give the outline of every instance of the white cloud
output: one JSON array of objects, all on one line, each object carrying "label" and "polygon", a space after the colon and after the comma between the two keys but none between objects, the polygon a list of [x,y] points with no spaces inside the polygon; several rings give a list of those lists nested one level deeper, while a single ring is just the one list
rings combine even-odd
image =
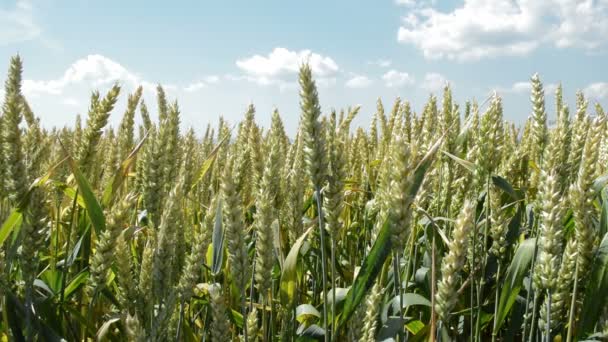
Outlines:
[{"label": "white cloud", "polygon": [[80,104],[76,99],[71,97],[68,97],[63,100],[62,99],[62,103],[68,106],[70,106],[74,107],[79,105]]},{"label": "white cloud", "polygon": [[415,46],[422,51],[425,57],[432,59],[446,58],[463,61],[503,55],[519,56],[528,54],[543,44],[549,44],[559,48],[582,48],[590,51],[608,44],[608,4],[607,0],[545,0],[541,1],[519,0],[465,0],[461,6],[446,12],[438,10],[431,6],[424,6],[413,10],[404,17],[402,26],[398,29],[398,40]]},{"label": "white cloud", "polygon": [[206,87],[206,84],[204,82],[200,81],[196,82],[195,82],[185,87],[184,90],[187,92],[194,92]]},{"label": "white cloud", "polygon": [[209,83],[207,84],[211,84],[218,83],[220,81],[220,77],[216,75],[209,75],[211,76],[207,76],[204,78],[204,82]]},{"label": "white cloud", "polygon": [[184,86],[184,91],[189,92],[195,92],[204,88],[208,86],[209,85],[218,83],[220,81],[220,77],[216,75],[211,75],[203,78],[202,80],[194,82],[185,87]]},{"label": "white cloud", "polygon": [[399,87],[407,85],[410,85],[414,83],[414,78],[406,72],[402,72],[392,69],[385,73],[382,78],[385,83],[386,87]]},{"label": "white cloud", "polygon": [[414,0],[395,0],[395,2],[397,5],[412,6],[417,2]]},{"label": "white cloud", "polygon": [[349,88],[366,88],[370,86],[373,82],[371,79],[365,76],[361,75],[356,75],[351,78],[345,83],[345,86]]},{"label": "white cloud", "polygon": [[545,94],[555,94],[556,91],[558,86],[558,83],[549,83],[544,86]]},{"label": "white cloud", "polygon": [[266,56],[256,55],[236,61],[236,66],[245,73],[245,76],[240,76],[240,78],[257,83],[260,85],[280,85],[285,82],[284,77],[292,77],[296,74],[303,63],[308,62],[319,84],[320,78],[329,77],[337,72],[339,68],[337,64],[332,58],[315,53],[309,50],[293,51],[283,48],[277,47]]},{"label": "white cloud", "polygon": [[527,82],[517,82],[512,85],[511,90],[512,92],[517,93],[528,93],[531,91],[532,87],[531,83],[526,81]]},{"label": "white cloud", "polygon": [[584,89],[584,92],[588,98],[601,99],[608,98],[608,82],[597,82],[589,85]]},{"label": "white cloud", "polygon": [[373,65],[384,68],[390,67],[392,65],[392,61],[388,59],[379,59],[377,60],[368,62],[368,64]]},{"label": "white cloud", "polygon": [[33,40],[41,36],[42,30],[36,23],[33,16],[31,3],[27,0],[18,0],[12,8],[0,8],[0,46]]},{"label": "white cloud", "polygon": [[[493,88],[500,93],[523,94],[530,94],[532,90],[531,82],[527,81],[522,81],[520,82],[514,82],[511,86],[507,87],[497,87]],[[549,96],[555,93],[556,89],[557,89],[558,85],[557,83],[548,83],[543,86],[544,92],[545,92],[545,96]]]},{"label": "white cloud", "polygon": [[438,73],[426,73],[424,80],[421,85],[421,88],[428,91],[433,93],[437,93],[441,91],[449,82],[444,76]]},{"label": "white cloud", "polygon": [[134,86],[141,84],[147,89],[155,88],[154,84],[141,80],[138,76],[128,70],[123,66],[116,62],[106,57],[99,55],[90,55],[86,57],[78,60],[69,67],[60,78],[51,80],[23,80],[23,92],[28,96],[36,96],[40,94],[60,95],[66,87],[77,84],[89,84],[94,87],[104,86],[116,82],[126,82]]}]

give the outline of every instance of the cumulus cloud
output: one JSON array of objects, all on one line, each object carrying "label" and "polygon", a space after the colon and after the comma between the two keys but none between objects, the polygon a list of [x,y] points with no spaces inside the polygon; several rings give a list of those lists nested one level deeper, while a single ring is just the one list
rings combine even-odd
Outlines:
[{"label": "cumulus cloud", "polygon": [[403,19],[403,23],[398,32],[398,40],[403,43],[412,44],[423,52],[424,56],[431,59],[444,58],[465,61],[503,55],[518,56],[526,55],[543,44],[549,44],[558,48],[582,48],[588,51],[607,45],[608,41],[608,1],[576,0],[465,0],[462,5],[449,11],[441,11],[432,6],[424,6],[411,10]]},{"label": "cumulus cloud", "polygon": [[528,93],[531,91],[532,87],[531,83],[529,82],[517,82],[513,84],[511,88],[511,91],[515,93]]},{"label": "cumulus cloud", "polygon": [[38,38],[43,31],[35,21],[33,15],[33,9],[30,1],[24,0],[17,0],[13,7],[5,8],[0,8],[0,46],[32,40]]},{"label": "cumulus cloud", "polygon": [[449,82],[444,76],[438,73],[427,73],[424,78],[423,82],[421,83],[420,87],[425,90],[433,93],[437,93],[441,91]]},{"label": "cumulus cloud", "polygon": [[369,78],[366,76],[360,75],[356,75],[351,78],[345,83],[345,86],[349,88],[366,88],[372,85],[373,81]]},{"label": "cumulus cloud", "polygon": [[[93,54],[77,60],[69,66],[62,76],[56,79],[44,80],[40,80],[24,79],[22,85],[22,91],[26,96],[35,98],[41,95],[61,95],[69,88],[79,87],[98,88],[103,88],[116,82],[134,88],[141,85],[145,92],[155,93],[157,84],[146,80],[117,62],[107,57],[97,54]],[[177,91],[178,87],[173,84],[163,84],[164,90],[168,92]]]},{"label": "cumulus cloud", "polygon": [[104,86],[116,82],[126,82],[134,86],[141,84],[149,89],[156,87],[152,84],[144,81],[120,64],[106,57],[100,55],[94,54],[78,60],[69,67],[60,78],[49,80],[23,80],[23,93],[29,96],[36,96],[42,94],[60,95],[66,87],[77,84],[89,84],[94,87]]},{"label": "cumulus cloud", "polygon": [[216,75],[211,75],[203,78],[202,80],[196,81],[184,87],[184,91],[189,92],[195,92],[204,88],[208,86],[209,85],[217,83],[220,81],[220,77]]},{"label": "cumulus cloud", "polygon": [[407,85],[410,85],[414,83],[414,78],[406,72],[402,72],[392,69],[385,73],[382,78],[385,83],[386,87],[399,87]]},{"label": "cumulus cloud", "polygon": [[200,81],[196,82],[195,82],[185,87],[184,90],[187,92],[194,92],[204,88],[206,85],[204,82]]},{"label": "cumulus cloud", "polygon": [[270,52],[267,56],[257,55],[237,60],[235,65],[246,74],[242,76],[236,76],[242,79],[254,82],[260,85],[281,85],[287,82],[285,78],[293,78],[302,64],[308,62],[317,79],[317,83],[331,82],[332,75],[339,71],[339,66],[331,57],[320,55],[309,50],[291,51],[285,48],[277,47]]},{"label": "cumulus cloud", "polygon": [[608,98],[608,82],[598,82],[588,85],[584,90],[584,92],[587,97],[597,99],[603,99]]},{"label": "cumulus cloud", "polygon": [[[532,87],[531,82],[527,81],[514,82],[511,86],[505,87],[501,86],[493,88],[500,93],[523,94],[530,94]],[[544,89],[545,95],[554,94],[558,86],[558,83],[547,83],[549,84],[544,84],[543,89]]]}]

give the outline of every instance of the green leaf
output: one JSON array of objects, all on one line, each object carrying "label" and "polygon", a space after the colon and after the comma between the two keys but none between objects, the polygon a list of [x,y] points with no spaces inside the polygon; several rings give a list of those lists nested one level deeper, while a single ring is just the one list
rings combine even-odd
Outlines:
[{"label": "green leaf", "polygon": [[[410,306],[424,306],[431,307],[431,303],[428,299],[417,293],[405,293],[401,296],[403,297],[403,310]],[[383,314],[383,320],[388,317],[388,311],[389,307],[391,308],[393,313],[399,312],[399,307],[401,304],[399,296],[395,296],[390,302],[389,304],[384,307]]]},{"label": "green leaf", "polygon": [[595,179],[593,185],[593,189],[597,192],[601,191],[606,185],[608,182],[608,174],[605,174]]},{"label": "green leaf", "polygon": [[82,270],[77,276],[72,279],[70,283],[66,286],[65,291],[65,299],[68,299],[72,293],[74,293],[81,286],[87,282],[89,276],[89,272],[86,270]]},{"label": "green leaf", "polygon": [[313,230],[314,226],[312,226],[303,233],[295,242],[287,256],[283,265],[280,282],[280,295],[282,304],[286,307],[292,307],[295,297],[297,282],[297,267],[300,250],[309,233]]},{"label": "green leaf", "polygon": [[599,230],[599,236],[602,236],[608,233],[608,190],[606,189],[601,192],[601,198],[602,200],[600,221]]},{"label": "green leaf", "polygon": [[310,320],[314,317],[318,318],[322,318],[320,313],[315,307],[310,304],[300,304],[296,309],[296,318],[298,322],[303,323]]},{"label": "green leaf", "polygon": [[495,186],[496,186],[502,190],[506,193],[510,195],[512,199],[516,200],[520,200],[521,199],[521,195],[517,193],[509,182],[504,178],[500,176],[494,175],[493,174],[492,179],[492,180]]},{"label": "green leaf", "polygon": [[325,335],[325,330],[316,324],[308,325],[301,324],[297,331],[298,337],[297,341],[318,341],[323,339]]},{"label": "green leaf", "polygon": [[277,219],[272,222],[271,227],[271,228],[273,232],[273,245],[275,253],[279,262],[279,269],[282,270],[284,261],[282,248],[281,241],[281,232],[279,223],[278,219]]},{"label": "green leaf", "polygon": [[110,330],[111,325],[119,321],[121,317],[117,315],[107,320],[100,328],[97,332],[96,337],[96,341],[101,341],[105,339],[107,335]]},{"label": "green leaf", "polygon": [[233,309],[230,309],[230,314],[229,316],[231,320],[237,327],[242,328],[243,326],[243,317],[241,313]]},{"label": "green leaf", "polygon": [[511,309],[523,285],[523,280],[530,268],[534,254],[536,242],[536,238],[531,238],[522,242],[517,249],[511,263],[508,268],[501,292],[497,314],[497,320],[496,329],[500,329]]},{"label": "green leaf", "polygon": [[213,250],[212,259],[212,272],[215,276],[220,272],[222,267],[224,250],[223,251],[224,239],[224,233],[222,227],[222,208],[221,197],[218,201],[212,238],[212,246]]},{"label": "green leaf", "polygon": [[111,203],[115,197],[117,191],[127,177],[131,166],[136,159],[135,157],[141,148],[148,137],[149,130],[138,144],[121,164],[119,168],[115,173],[112,180],[106,187],[103,194],[102,198],[102,202],[104,207],[108,207]]},{"label": "green leaf", "polygon": [[219,151],[220,147],[224,144],[228,137],[228,135],[226,135],[211,152],[207,158],[203,163],[199,171],[198,172],[198,176],[196,180],[190,189],[194,189],[202,180],[209,171],[215,160]]},{"label": "green leaf", "polygon": [[522,226],[522,221],[524,217],[524,208],[522,205],[518,205],[516,213],[513,217],[509,222],[508,226],[506,239],[509,246],[514,246],[518,237],[519,237]]},{"label": "green leaf", "polygon": [[576,329],[579,340],[586,335],[594,332],[594,328],[598,321],[603,309],[607,303],[608,293],[608,234],[605,234],[600,245],[595,258],[592,264],[592,268],[586,286],[583,303],[580,314],[581,319],[578,328]]},{"label": "green leaf", "polygon": [[34,286],[39,288],[43,290],[51,297],[53,297],[55,293],[43,280],[39,279],[35,279],[33,283]]},{"label": "green leaf", "polygon": [[395,316],[391,316],[384,320],[382,325],[377,333],[376,340],[381,341],[394,341],[395,336],[397,335],[399,331],[402,331],[404,325],[404,321],[401,317]]},{"label": "green leaf", "polygon": [[[349,288],[342,288],[336,287],[335,289],[336,301],[336,305],[338,305],[342,303],[345,299],[348,292]],[[328,305],[332,306],[334,301],[333,297],[333,294],[334,290],[330,289],[327,294],[328,296]]]},{"label": "green leaf", "polygon": [[425,326],[425,325],[422,321],[418,320],[414,320],[409,322],[405,325],[409,332],[415,335],[422,330]]},{"label": "green leaf", "polygon": [[77,196],[77,203],[81,208],[85,208],[86,210],[86,204],[84,200],[84,199],[80,193],[77,194],[77,192],[76,188],[70,187],[66,185],[60,187],[65,195],[71,199],[72,200],[74,200],[74,197]]},{"label": "green leaf", "polygon": [[[361,268],[357,276],[346,297],[343,310],[338,320],[338,329],[344,325],[351,317],[364,297],[372,286],[390,252],[392,248],[389,224],[387,219],[384,223],[370,252],[365,259]],[[432,146],[413,172],[412,182],[407,192],[408,198],[414,198],[423,182],[426,172],[432,163],[435,154],[441,145],[443,138],[441,138]]]},{"label": "green leaf", "polygon": [[474,172],[475,168],[475,164],[471,162],[458,157],[446,151],[442,151],[445,155],[449,157],[455,161],[466,169],[471,172]]},{"label": "green leaf", "polygon": [[338,327],[342,326],[348,321],[355,311],[362,300],[373,285],[377,277],[381,270],[384,263],[392,250],[391,237],[388,220],[386,220],[382,227],[374,244],[371,250],[365,259],[361,268],[353,284],[348,292],[344,303],[344,307],[342,313],[338,319]]},{"label": "green leaf", "polygon": [[[9,216],[0,228],[0,245],[2,245],[6,239],[14,229],[20,229],[23,217],[22,216],[22,212],[18,208],[14,210]],[[17,231],[19,230],[14,230]]]},{"label": "green leaf", "polygon": [[97,235],[99,236],[105,229],[105,218],[100,205],[88,181],[82,173],[76,161],[71,158],[68,158],[68,162],[77,184],[78,184],[78,188],[81,193],[85,203],[86,210]]}]

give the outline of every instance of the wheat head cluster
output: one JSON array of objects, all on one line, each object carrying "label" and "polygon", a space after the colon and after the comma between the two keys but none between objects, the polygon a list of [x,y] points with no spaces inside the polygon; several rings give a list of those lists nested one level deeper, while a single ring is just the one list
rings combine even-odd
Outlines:
[{"label": "wheat head cluster", "polygon": [[[287,135],[279,110],[273,110],[269,128],[257,124],[254,104],[245,107],[242,121],[232,124],[220,117],[216,125],[182,131],[179,103],[170,101],[160,85],[156,90],[158,112],[150,115],[140,87],[128,96],[116,83],[106,93],[92,92],[86,118],[76,117],[73,126],[52,129],[52,122],[41,124],[22,92],[22,59],[18,55],[10,59],[0,119],[0,337],[1,341],[559,341],[606,340],[608,334],[608,121],[600,104],[590,104],[580,91],[573,105],[564,104],[561,85],[554,93],[555,111],[547,112],[544,87],[538,75],[531,76],[531,115],[521,126],[504,119],[501,97],[496,93],[482,102],[454,103],[449,85],[439,97],[431,94],[420,113],[415,112],[408,101],[397,98],[387,111],[379,99],[368,127],[350,127],[362,108],[357,106],[341,110],[322,110],[311,68],[304,63],[299,70],[299,126],[294,136]],[[108,126],[110,115],[121,117],[119,127]],[[119,96],[126,96],[126,109],[115,108]]]}]

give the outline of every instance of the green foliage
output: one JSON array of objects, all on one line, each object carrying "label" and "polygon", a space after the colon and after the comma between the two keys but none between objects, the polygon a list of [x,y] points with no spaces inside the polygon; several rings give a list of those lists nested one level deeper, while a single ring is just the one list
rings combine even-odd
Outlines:
[{"label": "green foliage", "polygon": [[[13,57],[10,63],[0,123],[0,340],[67,340],[156,341],[179,340],[246,341],[295,340],[370,341],[390,339],[411,340],[577,340],[605,338],[608,327],[608,236],[608,122],[599,104],[594,119],[587,112],[588,101],[577,94],[576,115],[571,119],[560,87],[556,95],[558,120],[555,128],[548,124],[543,87],[538,76],[532,78],[532,114],[522,131],[504,119],[502,99],[495,93],[486,104],[464,103],[464,122],[450,87],[445,87],[442,99],[431,95],[419,114],[409,102],[397,98],[386,113],[379,98],[368,130],[351,127],[357,115],[366,116],[366,109],[358,106],[323,114],[311,66],[304,64],[299,73],[301,117],[298,132],[286,132],[278,110],[273,110],[270,128],[257,124],[254,104],[247,106],[243,120],[233,125],[220,118],[218,125],[183,131],[177,102],[170,102],[162,86],[157,86],[158,113],[149,113],[141,86],[132,90],[118,120],[111,120],[121,88],[114,84],[104,97],[95,90],[84,126],[76,116],[73,128],[51,129],[53,122],[39,122],[21,91],[21,58]],[[107,125],[109,121],[121,123],[117,130]],[[143,121],[137,128],[136,109]]]}]

